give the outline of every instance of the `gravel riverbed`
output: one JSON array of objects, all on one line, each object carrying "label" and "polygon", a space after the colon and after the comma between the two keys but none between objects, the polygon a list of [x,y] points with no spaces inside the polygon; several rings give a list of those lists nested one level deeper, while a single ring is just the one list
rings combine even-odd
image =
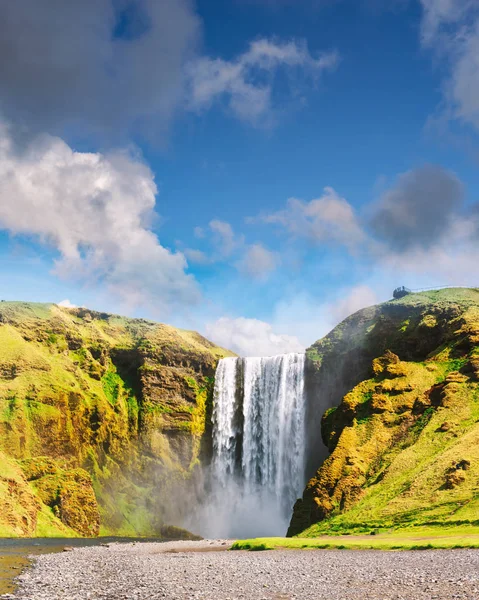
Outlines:
[{"label": "gravel riverbed", "polygon": [[396,552],[331,550],[269,551],[256,552],[222,551],[229,548],[230,542],[220,541],[112,544],[105,546],[73,549],[66,552],[35,557],[34,565],[19,578],[20,585],[16,593],[3,597],[13,600],[107,600],[257,600],[423,600],[479,599],[479,550],[443,550]]}]

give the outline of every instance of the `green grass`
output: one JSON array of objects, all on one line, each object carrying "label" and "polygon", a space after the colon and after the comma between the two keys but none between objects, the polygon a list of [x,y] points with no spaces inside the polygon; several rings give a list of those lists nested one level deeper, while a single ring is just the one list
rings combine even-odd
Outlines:
[{"label": "green grass", "polygon": [[253,551],[281,549],[335,549],[364,550],[368,549],[385,550],[412,550],[466,548],[479,548],[479,527],[465,526],[451,527],[420,527],[388,532],[378,532],[372,529],[370,534],[354,535],[325,535],[313,538],[303,538],[299,537],[287,538],[278,537],[241,540],[235,542],[231,550],[249,550]]}]

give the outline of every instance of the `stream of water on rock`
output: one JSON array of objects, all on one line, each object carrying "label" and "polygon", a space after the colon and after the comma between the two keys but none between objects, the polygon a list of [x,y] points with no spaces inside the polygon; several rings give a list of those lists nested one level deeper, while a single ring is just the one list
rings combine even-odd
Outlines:
[{"label": "stream of water on rock", "polygon": [[213,431],[212,490],[209,501],[210,514],[202,517],[209,535],[220,536],[245,537],[263,535],[285,535],[295,500],[301,495],[305,480],[305,402],[304,379],[305,356],[301,354],[287,354],[278,356],[255,358],[226,358],[219,361],[215,381],[213,415]]}]

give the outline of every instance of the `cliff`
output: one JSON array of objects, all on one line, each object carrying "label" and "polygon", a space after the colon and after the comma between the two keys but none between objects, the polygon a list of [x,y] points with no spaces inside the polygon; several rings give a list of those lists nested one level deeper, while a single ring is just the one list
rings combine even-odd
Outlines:
[{"label": "cliff", "polygon": [[232,354],[215,346],[199,334],[140,319],[129,319],[82,309],[68,309],[52,304],[0,302],[0,311],[0,535],[7,536],[120,534],[125,535],[161,534],[166,523],[177,521],[194,501],[196,472],[208,436],[203,435],[208,424],[214,375],[218,358]]},{"label": "cliff", "polygon": [[[288,534],[309,536],[338,532],[362,532],[429,524],[478,523],[479,505],[479,289],[450,289],[416,294],[360,311],[350,317],[308,350],[308,386],[311,426],[308,434],[311,440],[322,438],[330,453],[308,483],[302,498],[296,503]],[[318,406],[329,407],[319,423]],[[316,459],[319,451],[312,441],[310,447],[316,450]]]}]

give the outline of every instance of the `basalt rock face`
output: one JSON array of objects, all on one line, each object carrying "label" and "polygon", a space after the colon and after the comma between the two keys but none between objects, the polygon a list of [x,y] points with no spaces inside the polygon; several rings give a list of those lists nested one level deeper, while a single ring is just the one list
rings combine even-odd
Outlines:
[{"label": "basalt rock face", "polygon": [[479,290],[455,289],[416,294],[360,311],[350,317],[308,350],[308,395],[310,464],[315,460],[321,465],[309,481],[302,497],[295,505],[288,535],[316,535],[322,532],[343,531],[368,531],[372,529],[438,522],[450,524],[477,520],[479,505]]},{"label": "basalt rock face", "polygon": [[204,434],[208,424],[214,375],[219,358],[231,354],[195,333],[139,319],[128,319],[84,309],[66,309],[54,305],[0,302],[0,449],[3,459],[0,465],[0,502],[10,507],[8,515],[0,515],[0,535],[95,535],[99,533],[139,535],[160,533],[166,524],[176,524],[189,502],[194,502],[194,482],[203,449],[207,444]]}]

